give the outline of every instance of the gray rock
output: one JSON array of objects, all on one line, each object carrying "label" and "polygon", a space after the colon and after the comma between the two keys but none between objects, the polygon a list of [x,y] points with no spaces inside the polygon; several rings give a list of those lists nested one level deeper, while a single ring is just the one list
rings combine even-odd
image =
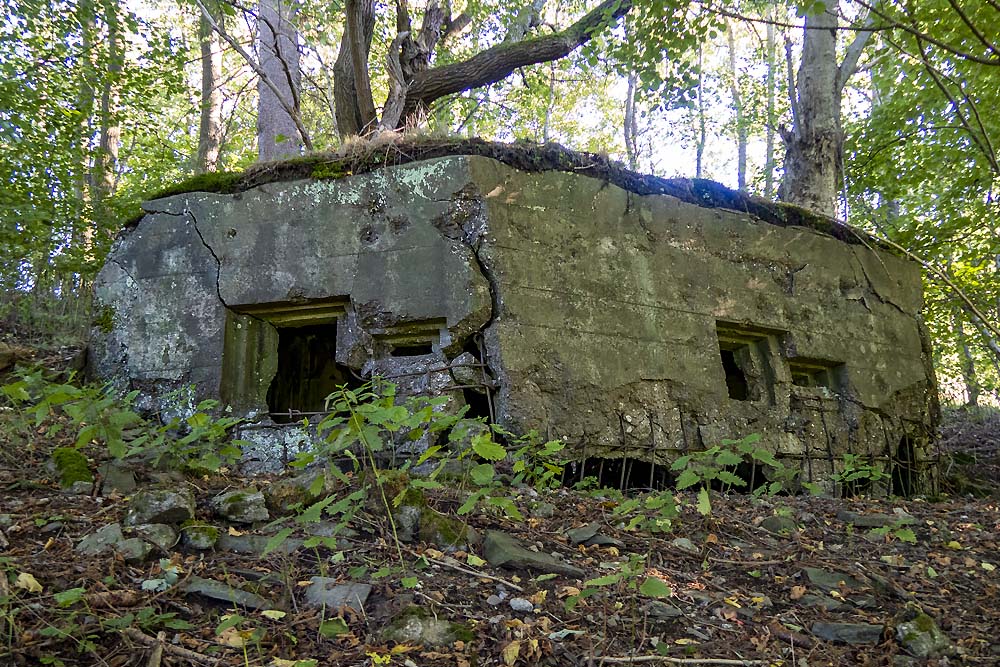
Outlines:
[{"label": "gray rock", "polygon": [[0,528],[10,528],[13,524],[13,519],[11,514],[3,513],[5,514],[0,514]]},{"label": "gray rock", "polygon": [[671,540],[671,545],[681,550],[693,555],[701,555],[701,550],[697,547],[696,547],[690,539],[685,537],[679,537]]},{"label": "gray rock", "polygon": [[828,611],[836,611],[849,608],[849,605],[833,598],[827,595],[820,595],[806,594],[800,598],[799,603],[805,605],[819,607]]},{"label": "gray rock", "polygon": [[791,535],[796,533],[799,527],[795,520],[790,517],[784,516],[773,515],[764,519],[761,523],[761,527],[771,533],[779,535]]},{"label": "gray rock", "polygon": [[863,588],[864,584],[860,581],[846,574],[826,570],[819,568],[806,567],[804,570],[810,582],[825,591],[839,590],[843,587],[850,589],[856,589]]},{"label": "gray rock", "polygon": [[618,540],[602,534],[599,532],[600,524],[597,522],[593,522],[584,526],[566,531],[566,535],[574,545],[583,544],[586,546],[615,546],[620,548],[624,548],[624,543]]},{"label": "gray rock", "polygon": [[445,549],[466,544],[478,544],[480,537],[477,532],[462,520],[456,517],[438,512],[424,504],[404,504],[392,511],[398,538],[404,542],[419,540]]},{"label": "gray rock", "polygon": [[137,486],[133,471],[126,466],[116,461],[110,461],[102,464],[98,467],[98,472],[102,480],[102,494],[107,494],[113,491],[127,496],[136,490]]},{"label": "gray rock", "polygon": [[305,599],[308,604],[315,607],[323,607],[334,611],[343,607],[349,607],[357,611],[363,611],[364,605],[372,590],[372,586],[367,584],[351,582],[344,583],[332,578],[315,576],[311,578],[311,585],[305,589]]},{"label": "gray rock", "polygon": [[550,518],[554,516],[555,512],[555,506],[550,503],[544,502],[540,502],[533,507],[530,512],[533,517],[540,518]]},{"label": "gray rock", "polygon": [[154,546],[140,538],[134,537],[126,539],[115,545],[115,550],[122,555],[125,561],[130,564],[137,565],[145,562],[150,559]]},{"label": "gray rock", "polygon": [[105,526],[93,533],[83,538],[78,544],[75,549],[77,553],[86,556],[94,556],[109,551],[113,550],[116,545],[124,541],[124,537],[120,523],[114,523]]},{"label": "gray rock", "polygon": [[483,545],[484,555],[487,561],[494,566],[535,571],[546,573],[562,574],[569,577],[578,578],[583,577],[585,573],[580,569],[548,554],[531,551],[522,543],[511,535],[498,531],[488,531],[485,537]]},{"label": "gray rock", "polygon": [[491,384],[491,378],[487,375],[485,381],[483,378],[483,369],[475,365],[479,363],[475,356],[468,352],[464,352],[451,360],[451,373],[457,384],[470,386],[470,390],[485,394],[486,389],[480,385],[485,384]]},{"label": "gray rock", "polygon": [[218,542],[220,537],[220,533],[219,529],[213,526],[205,524],[190,524],[182,527],[181,531],[185,546],[198,550],[208,550],[214,548]]},{"label": "gray rock", "polygon": [[248,524],[260,521],[267,521],[269,517],[264,495],[256,488],[251,487],[246,489],[238,489],[227,492],[215,497],[212,501],[212,508],[218,516],[232,522]]},{"label": "gray rock", "polygon": [[178,524],[192,518],[195,512],[195,500],[192,492],[187,488],[179,490],[161,489],[141,490],[132,497],[124,523],[130,526],[153,523]]},{"label": "gray rock", "polygon": [[493,594],[488,597],[486,601],[489,605],[493,606],[497,606],[501,604],[503,600],[499,595]]},{"label": "gray rock", "polygon": [[523,598],[516,597],[510,599],[508,603],[513,611],[523,613],[530,613],[534,611],[534,604],[530,601]]},{"label": "gray rock", "polygon": [[429,612],[419,607],[411,606],[395,617],[382,634],[384,640],[420,645],[427,647],[442,647],[451,646],[456,640],[469,641],[474,637],[466,624],[451,622],[439,617],[435,617]]},{"label": "gray rock", "polygon": [[881,642],[885,629],[885,625],[858,623],[838,623],[816,622],[811,627],[812,634],[824,640],[845,643],[853,645],[875,645]]},{"label": "gray rock", "polygon": [[304,508],[326,497],[333,490],[335,479],[323,468],[318,467],[295,476],[279,480],[268,486],[262,490],[267,508],[273,516],[287,516],[293,513],[295,505]]},{"label": "gray rock", "polygon": [[933,658],[952,655],[956,654],[956,647],[946,635],[939,628],[932,617],[921,610],[911,607],[904,615],[911,617],[899,622],[896,627],[896,636],[903,648],[912,655],[919,658]]},{"label": "gray rock", "polygon": [[230,603],[235,605],[257,610],[272,609],[273,605],[266,599],[256,594],[226,584],[215,580],[195,576],[191,576],[183,585],[182,589],[185,593],[202,595],[209,598]]},{"label": "gray rock", "polygon": [[407,543],[413,542],[416,538],[420,527],[421,508],[413,505],[402,505],[393,512],[393,519],[395,523],[397,537],[401,541]]},{"label": "gray rock", "polygon": [[67,488],[62,490],[62,493],[69,495],[92,495],[94,488],[94,483],[86,481],[75,481]]},{"label": "gray rock", "polygon": [[359,538],[359,532],[347,525],[343,525],[333,521],[321,521],[316,523],[310,523],[302,526],[302,530],[310,536],[321,537],[336,537],[338,546],[345,548],[350,546],[349,538]]},{"label": "gray rock", "polygon": [[850,523],[859,528],[876,528],[890,526],[896,526],[911,525],[915,523],[914,517],[906,514],[893,514],[893,515],[874,513],[864,514],[842,509],[837,512],[837,519],[846,523]]},{"label": "gray rock", "polygon": [[658,600],[651,600],[645,607],[646,613],[651,619],[658,620],[667,620],[677,618],[683,616],[683,611],[671,604]]},{"label": "gray rock", "polygon": [[164,552],[169,552],[176,544],[178,539],[178,535],[174,528],[165,524],[144,524],[133,527],[133,531],[136,535],[152,544]]},{"label": "gray rock", "polygon": [[[271,537],[267,535],[242,535],[236,536],[223,533],[219,537],[215,547],[219,550],[248,555],[262,556]],[[303,539],[288,537],[272,552],[277,553],[291,553],[302,547]]]}]

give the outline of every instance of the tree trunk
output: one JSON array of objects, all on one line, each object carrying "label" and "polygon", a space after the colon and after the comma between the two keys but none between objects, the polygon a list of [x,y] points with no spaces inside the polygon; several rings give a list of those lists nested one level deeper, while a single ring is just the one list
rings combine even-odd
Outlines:
[{"label": "tree trunk", "polygon": [[748,140],[748,134],[739,82],[739,73],[737,65],[735,37],[731,22],[727,21],[726,25],[731,81],[730,87],[735,115],[737,146],[738,151],[737,172],[738,190],[746,191],[747,146]]},{"label": "tree trunk", "polygon": [[[774,198],[774,190],[775,150],[774,144],[776,121],[775,107],[776,99],[776,81],[775,70],[777,66],[775,28],[773,22],[769,21],[766,26],[766,54],[767,58],[766,91],[767,98],[766,107],[765,150],[765,162],[764,169],[765,173],[764,196],[769,199]],[[773,9],[769,11],[769,18],[774,19],[776,14]]]},{"label": "tree trunk", "polygon": [[357,43],[352,31],[360,25],[361,42],[364,67],[368,66],[369,54],[374,32],[374,0],[358,0],[351,5],[357,20],[346,22],[338,56],[334,66],[334,100],[338,134],[342,139],[361,134],[367,123],[361,112],[358,101],[359,93],[356,86],[354,60],[351,45]]},{"label": "tree trunk", "polygon": [[99,147],[95,162],[94,187],[94,204],[97,211],[103,214],[107,200],[115,191],[121,130],[117,116],[118,96],[117,90],[123,62],[120,22],[118,13],[120,9],[116,0],[112,0],[104,4],[105,21],[107,26],[108,60],[101,94]]},{"label": "tree trunk", "polygon": [[294,24],[294,11],[291,5],[281,0],[260,0],[258,11],[259,52],[258,59],[260,67],[264,74],[274,85],[275,90],[261,82],[258,86],[258,111],[257,128],[259,161],[266,161],[292,157],[300,154],[300,142],[305,138],[301,136],[295,120],[286,108],[291,108],[296,115],[300,109],[299,96],[301,75],[299,65],[298,34]]},{"label": "tree trunk", "polygon": [[966,388],[966,406],[978,406],[980,388],[976,372],[975,363],[970,344],[964,330],[964,325],[960,309],[956,308],[953,312],[952,320],[960,352],[961,369],[964,383]]},{"label": "tree trunk", "polygon": [[636,102],[638,75],[634,72],[630,72],[627,79],[627,87],[626,103],[624,115],[624,138],[628,163],[630,168],[635,172],[638,168],[637,131]]},{"label": "tree trunk", "polygon": [[793,97],[793,128],[783,133],[786,149],[782,195],[784,200],[830,217],[835,217],[843,140],[840,105],[841,99],[838,83],[838,66],[836,56],[836,33],[838,22],[835,6],[832,10],[806,15],[802,57],[798,72],[796,89]]},{"label": "tree trunk", "polygon": [[699,43],[698,54],[698,76],[699,76],[697,89],[698,99],[698,134],[696,144],[696,178],[703,178],[703,170],[704,154],[707,141],[706,116],[706,108],[704,96],[703,48]]},{"label": "tree trunk", "polygon": [[836,53],[838,23],[836,2],[830,9],[806,16],[802,57],[794,90],[790,89],[793,123],[792,129],[781,132],[786,148],[783,180],[780,193],[783,199],[830,217],[835,217],[837,212],[837,194],[842,184],[843,149],[844,137],[841,122],[842,93],[847,80],[856,70],[860,56],[871,34],[872,19],[869,15],[845,52],[843,63],[837,64]]},{"label": "tree trunk", "polygon": [[[223,133],[222,118],[222,48],[220,38],[205,16],[199,14],[199,35],[201,55],[201,99],[199,140],[195,164],[195,173],[217,171]],[[222,12],[217,12],[214,19],[221,25],[223,21]]]},{"label": "tree trunk", "polygon": [[76,146],[78,166],[74,183],[77,217],[73,241],[83,247],[90,247],[92,236],[92,232],[87,214],[87,210],[92,200],[92,185],[91,158],[89,147],[91,137],[95,98],[94,82],[96,71],[93,59],[94,35],[96,28],[95,8],[92,0],[81,0],[77,7],[77,14],[81,32],[81,42],[83,54],[81,60],[80,82],[77,99],[77,110],[79,114],[79,130],[76,140]]}]

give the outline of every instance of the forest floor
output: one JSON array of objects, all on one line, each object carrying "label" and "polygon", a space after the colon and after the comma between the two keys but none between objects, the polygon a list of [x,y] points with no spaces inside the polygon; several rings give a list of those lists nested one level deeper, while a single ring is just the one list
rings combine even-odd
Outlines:
[{"label": "forest floor", "polygon": [[[493,508],[456,515],[466,495],[459,487],[425,491],[429,506],[469,524],[481,538],[493,530],[518,539],[529,551],[555,556],[565,573],[492,564],[481,539],[457,549],[419,541],[399,543],[378,502],[367,502],[335,545],[306,548],[292,541],[264,556],[260,548],[196,550],[177,542],[141,563],[113,551],[86,557],[77,550],[82,538],[125,518],[131,498],[116,491],[69,494],[56,484],[47,465],[54,447],[73,443],[75,433],[53,428],[59,417],[28,429],[13,410],[0,411],[0,620],[0,665],[88,665],[160,667],[167,665],[392,665],[421,666],[683,664],[714,665],[943,665],[1000,663],[1000,515],[996,498],[946,497],[928,500],[710,494],[711,508],[699,507],[695,494],[674,493],[679,513],[668,521],[657,521],[660,504],[640,495],[638,506],[616,492],[559,488],[541,492],[527,487],[504,489],[524,518],[516,520]],[[232,473],[182,478],[135,466],[139,490],[166,479],[172,489],[191,488],[197,500],[196,518],[219,527],[231,542],[277,531],[264,523],[227,525],[211,515],[211,499],[224,489],[268,486],[274,478],[244,479]],[[970,476],[986,471],[977,488],[987,488],[998,454],[981,445],[998,436],[994,417],[972,420],[943,441],[954,450],[973,446],[975,458],[957,459]],[[362,604],[311,607],[306,599],[316,576],[371,585]],[[361,476],[353,476],[333,492],[342,500],[357,488]],[[214,579],[222,595],[190,584]],[[291,539],[308,536],[309,526],[294,523]],[[85,447],[94,468],[103,453]]]}]

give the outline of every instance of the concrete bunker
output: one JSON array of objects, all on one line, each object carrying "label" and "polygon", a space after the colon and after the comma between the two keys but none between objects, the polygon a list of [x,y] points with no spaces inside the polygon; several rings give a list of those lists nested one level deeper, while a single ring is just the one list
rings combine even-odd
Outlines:
[{"label": "concrete bunker", "polygon": [[[230,194],[182,193],[145,203],[145,216],[122,233],[96,283],[100,310],[112,313],[112,326],[94,330],[92,370],[96,376],[155,395],[193,385],[193,399],[218,397],[229,411],[247,420],[240,437],[256,442],[256,469],[276,469],[309,440],[296,423],[321,411],[330,388],[380,375],[397,383],[400,395],[420,393],[449,397],[449,410],[465,405],[516,433],[532,429],[565,440],[579,470],[596,470],[600,460],[621,460],[616,474],[632,484],[666,484],[665,468],[680,454],[751,434],[807,481],[830,484],[846,453],[862,456],[893,476],[885,491],[917,493],[934,483],[930,436],[936,416],[935,385],[920,315],[922,299],[919,267],[840,227],[700,181],[664,181],[609,167],[595,177],[534,164],[504,147],[499,156],[457,155],[382,167],[334,180],[299,179],[258,184]],[[590,164],[585,158],[559,156],[561,168]]]}]

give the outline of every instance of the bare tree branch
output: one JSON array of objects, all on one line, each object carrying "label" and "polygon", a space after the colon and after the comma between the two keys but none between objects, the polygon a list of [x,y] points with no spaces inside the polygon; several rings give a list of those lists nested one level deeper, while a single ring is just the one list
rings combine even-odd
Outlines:
[{"label": "bare tree branch", "polygon": [[838,67],[837,85],[838,89],[842,91],[847,81],[852,75],[858,71],[858,62],[863,51],[870,38],[873,33],[871,31],[864,29],[873,25],[874,21],[870,11],[862,23],[862,29],[858,31],[855,37],[848,46],[842,64]]},{"label": "bare tree branch", "polygon": [[503,79],[520,67],[562,58],[591,39],[594,33],[609,26],[630,11],[634,0],[605,0],[601,4],[570,27],[558,33],[513,44],[502,44],[479,53],[462,62],[441,66],[416,74],[411,82],[406,104],[406,114],[412,113],[444,96],[483,86]]}]

